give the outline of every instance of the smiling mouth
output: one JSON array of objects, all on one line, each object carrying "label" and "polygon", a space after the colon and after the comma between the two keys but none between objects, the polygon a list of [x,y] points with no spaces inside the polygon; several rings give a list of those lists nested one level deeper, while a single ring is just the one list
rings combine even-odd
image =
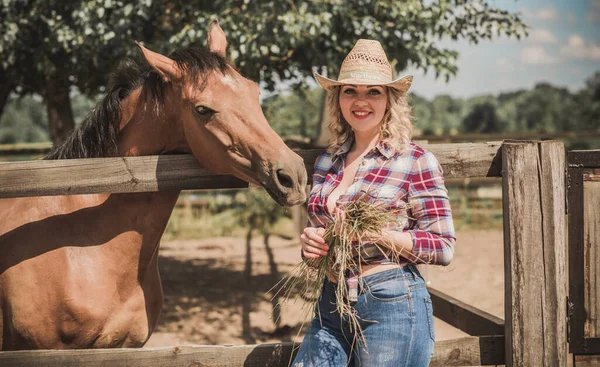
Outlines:
[{"label": "smiling mouth", "polygon": [[372,113],[373,112],[365,111],[352,111],[352,113],[355,118],[362,119],[369,117]]}]

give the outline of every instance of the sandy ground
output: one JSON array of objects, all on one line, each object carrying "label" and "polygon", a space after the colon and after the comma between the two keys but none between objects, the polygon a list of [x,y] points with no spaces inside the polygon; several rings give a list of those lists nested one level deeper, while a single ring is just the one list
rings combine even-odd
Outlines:
[{"label": "sandy ground", "polygon": [[[163,311],[157,328],[145,347],[190,344],[244,344],[286,341],[300,341],[303,331],[299,329],[305,320],[302,301],[287,302],[280,312],[273,306],[278,302],[268,290],[300,261],[298,241],[273,235],[266,240],[261,235],[251,238],[248,252],[247,238],[232,238],[222,237],[210,239],[164,242],[161,247],[160,269],[165,295]],[[501,231],[462,231],[457,234],[458,241],[454,260],[449,267],[429,266],[425,274],[430,286],[499,317],[504,318],[503,282],[503,236]],[[436,340],[451,339],[467,335],[436,318]]]}]

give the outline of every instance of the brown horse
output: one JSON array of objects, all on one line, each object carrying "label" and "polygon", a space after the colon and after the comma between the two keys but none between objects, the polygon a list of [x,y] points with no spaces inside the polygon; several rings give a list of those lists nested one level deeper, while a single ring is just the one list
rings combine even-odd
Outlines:
[{"label": "brown horse", "polygon": [[[2,350],[129,347],[142,347],[152,333],[162,308],[163,294],[157,265],[159,242],[180,192],[154,192],[134,194],[104,194],[8,199],[0,200],[0,345]],[[231,174],[250,182],[260,184],[281,204],[291,206],[305,201],[306,173],[302,159],[288,148],[267,123],[259,104],[259,88],[236,71],[225,60],[226,39],[216,22],[210,29],[208,39],[209,49],[181,49],[166,57],[140,46],[147,64],[142,66],[130,62],[119,69],[110,81],[107,95],[62,146],[56,148],[47,158],[53,159],[111,156],[133,156],[190,152],[206,167],[216,173]]]}]

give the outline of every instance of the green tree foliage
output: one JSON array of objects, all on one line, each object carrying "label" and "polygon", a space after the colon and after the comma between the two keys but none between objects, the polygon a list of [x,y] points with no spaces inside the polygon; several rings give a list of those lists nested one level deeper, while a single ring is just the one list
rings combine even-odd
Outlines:
[{"label": "green tree foliage", "polygon": [[255,229],[259,230],[263,234],[268,233],[279,219],[286,215],[287,209],[279,205],[271,199],[267,193],[262,189],[252,189],[238,192],[236,196],[239,205],[234,208],[234,216],[239,218],[239,222],[247,225],[250,232]]},{"label": "green tree foliage", "polygon": [[502,123],[497,116],[496,111],[496,106],[488,102],[475,105],[469,114],[464,118],[463,125],[464,130],[473,133],[492,133],[502,131]]},{"label": "green tree foliage", "polygon": [[[44,142],[50,141],[50,134],[48,128],[46,109],[43,102],[39,97],[25,96],[21,97],[13,96],[7,104],[3,114],[0,117],[0,144]],[[74,119],[76,124],[81,123],[97,102],[97,99],[88,97],[79,93],[71,93],[71,97]]]},{"label": "green tree foliage", "polygon": [[[577,92],[572,93],[565,89],[542,83],[529,90],[473,97],[468,99],[455,98],[445,95],[436,97],[431,101],[412,93],[410,97],[414,119],[414,136],[441,135],[454,135],[464,133],[497,133],[540,132],[600,132],[600,71],[586,80],[586,86]],[[303,137],[310,141],[319,135],[323,92],[320,87],[295,92],[272,95],[263,100],[263,109],[266,117],[276,132],[284,138],[294,138]],[[42,102],[38,99],[25,97],[10,101],[0,121],[0,143],[48,141],[47,125]],[[81,121],[96,101],[79,94],[72,96],[74,113],[76,121]]]},{"label": "green tree foliage", "polygon": [[597,72],[586,80],[586,86],[576,97],[575,101],[578,108],[571,111],[576,117],[576,121],[570,122],[581,131],[600,131],[600,72]]},{"label": "green tree foliage", "polygon": [[48,140],[48,128],[46,116],[43,104],[29,95],[20,99],[17,99],[7,105],[0,119],[0,144],[10,144],[26,142],[42,142]]},{"label": "green tree foliage", "polygon": [[439,135],[459,133],[505,133],[528,132],[600,132],[600,71],[586,80],[586,86],[574,94],[567,89],[544,83],[537,84],[532,90],[523,90],[507,93],[502,93],[497,96],[491,95],[478,96],[467,99],[453,98],[449,96],[439,96],[429,101],[417,95],[411,97],[415,119],[415,135]]},{"label": "green tree foliage", "polygon": [[262,104],[264,113],[271,126],[278,134],[284,138],[316,138],[320,132],[321,115],[324,92],[321,88],[314,88],[312,89],[301,89],[297,90],[293,93],[277,95],[273,95],[263,100]]},{"label": "green tree foliage", "polygon": [[[498,9],[484,0],[466,0],[462,1],[440,0],[371,1],[367,0],[277,1],[224,0],[218,1],[150,0],[79,0],[65,1],[1,0],[0,20],[0,91],[12,90],[22,95],[34,93],[43,96],[47,105],[51,134],[54,141],[60,141],[73,125],[69,94],[72,85],[90,96],[102,90],[108,73],[119,59],[137,53],[132,40],[143,41],[153,49],[164,53],[178,46],[204,44],[209,20],[218,18],[229,40],[231,58],[244,74],[257,81],[263,80],[270,89],[279,80],[309,76],[313,65],[323,66],[335,74],[341,60],[358,38],[378,39],[383,43],[397,69],[402,70],[410,63],[425,69],[432,67],[436,74],[447,79],[456,73],[457,52],[439,46],[435,41],[442,38],[467,39],[474,43],[500,35],[520,37],[525,31],[525,26],[517,15]],[[6,99],[0,94],[0,113]]]}]

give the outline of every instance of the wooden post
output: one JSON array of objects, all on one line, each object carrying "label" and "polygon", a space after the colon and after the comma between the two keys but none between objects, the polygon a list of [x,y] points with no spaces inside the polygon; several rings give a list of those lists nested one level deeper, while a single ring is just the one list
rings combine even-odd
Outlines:
[{"label": "wooden post", "polygon": [[[304,203],[299,205],[297,205],[291,208],[292,214],[292,218],[294,223],[295,231],[293,235],[295,239],[299,238],[307,224],[308,219],[307,208],[306,206],[307,202]],[[310,190],[311,186],[306,185],[305,190],[307,197],[307,201],[310,194]]]},{"label": "wooden post", "polygon": [[502,152],[505,265],[505,320],[506,366],[528,367],[533,366],[567,366],[566,314],[565,233],[565,178],[564,147],[562,143],[552,141],[530,142],[504,142]]}]

